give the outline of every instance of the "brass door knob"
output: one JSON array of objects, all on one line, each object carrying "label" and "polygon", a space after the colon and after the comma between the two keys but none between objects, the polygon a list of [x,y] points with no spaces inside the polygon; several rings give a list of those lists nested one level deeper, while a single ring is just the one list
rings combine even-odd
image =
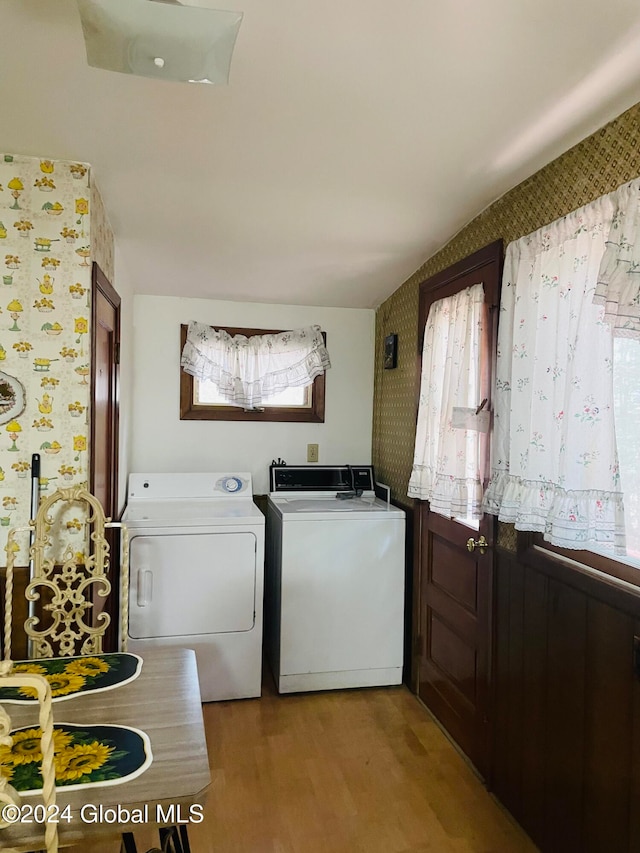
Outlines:
[{"label": "brass door knob", "polygon": [[490,547],[489,544],[484,535],[481,535],[479,539],[469,538],[467,541],[467,548],[469,552],[473,552],[476,548],[479,548],[481,555],[484,555],[487,548]]}]

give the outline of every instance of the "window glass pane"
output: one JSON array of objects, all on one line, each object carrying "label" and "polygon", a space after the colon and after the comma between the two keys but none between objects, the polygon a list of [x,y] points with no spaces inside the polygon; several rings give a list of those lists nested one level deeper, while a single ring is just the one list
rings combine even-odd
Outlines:
[{"label": "window glass pane", "polygon": [[[289,388],[264,401],[268,406],[281,407],[308,407],[310,403],[310,386]],[[201,405],[210,405],[229,406],[232,405],[222,398],[216,385],[212,382],[194,380],[195,403]]]},{"label": "window glass pane", "polygon": [[459,522],[472,529],[478,531],[480,526],[480,520],[469,514],[465,516],[460,516],[454,515],[453,518],[455,521]]},{"label": "window glass pane", "polygon": [[626,338],[615,338],[614,343],[614,401],[616,425],[616,437],[619,457],[621,486],[624,496],[627,558],[612,557],[611,553],[594,548],[590,549],[614,559],[640,568],[640,456],[638,440],[638,425],[640,421],[640,341]]}]

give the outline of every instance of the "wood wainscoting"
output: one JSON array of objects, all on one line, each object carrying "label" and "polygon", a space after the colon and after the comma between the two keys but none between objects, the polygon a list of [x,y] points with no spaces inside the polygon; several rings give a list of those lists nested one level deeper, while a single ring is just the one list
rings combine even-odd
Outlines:
[{"label": "wood wainscoting", "polygon": [[640,850],[640,684],[638,680],[640,621],[640,591],[585,572],[542,552],[523,536],[518,555],[498,549],[496,573],[494,675],[495,694],[493,790],[544,852],[577,851],[584,853],[624,853]]}]

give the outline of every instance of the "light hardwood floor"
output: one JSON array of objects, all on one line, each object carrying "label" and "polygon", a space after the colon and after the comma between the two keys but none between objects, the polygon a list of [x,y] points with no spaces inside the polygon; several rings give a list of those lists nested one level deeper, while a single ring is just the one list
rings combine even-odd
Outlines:
[{"label": "light hardwood floor", "polygon": [[[203,824],[189,827],[192,853],[376,853],[535,853],[536,847],[487,791],[419,702],[405,687],[278,696],[267,678],[262,699],[206,704],[204,711],[212,778]],[[118,853],[118,843],[108,845],[75,847],[72,853]],[[139,852],[157,844],[155,831],[135,832]]]}]

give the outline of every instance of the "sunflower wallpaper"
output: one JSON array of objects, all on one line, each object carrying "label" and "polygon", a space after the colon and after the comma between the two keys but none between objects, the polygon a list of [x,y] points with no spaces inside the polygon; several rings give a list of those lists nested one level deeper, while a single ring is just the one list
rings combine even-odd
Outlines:
[{"label": "sunflower wallpaper", "polygon": [[[31,490],[30,465],[33,452],[41,456],[40,496],[63,487],[88,481],[90,349],[90,312],[93,204],[99,206],[97,223],[107,275],[112,274],[113,261],[112,238],[96,188],[92,186],[90,166],[82,163],[58,161],[0,153],[0,565],[6,565],[5,543],[9,528],[26,524],[30,518]],[[85,521],[71,512],[63,522],[65,544],[81,553]],[[26,538],[17,557],[17,565],[28,564]]]}]

